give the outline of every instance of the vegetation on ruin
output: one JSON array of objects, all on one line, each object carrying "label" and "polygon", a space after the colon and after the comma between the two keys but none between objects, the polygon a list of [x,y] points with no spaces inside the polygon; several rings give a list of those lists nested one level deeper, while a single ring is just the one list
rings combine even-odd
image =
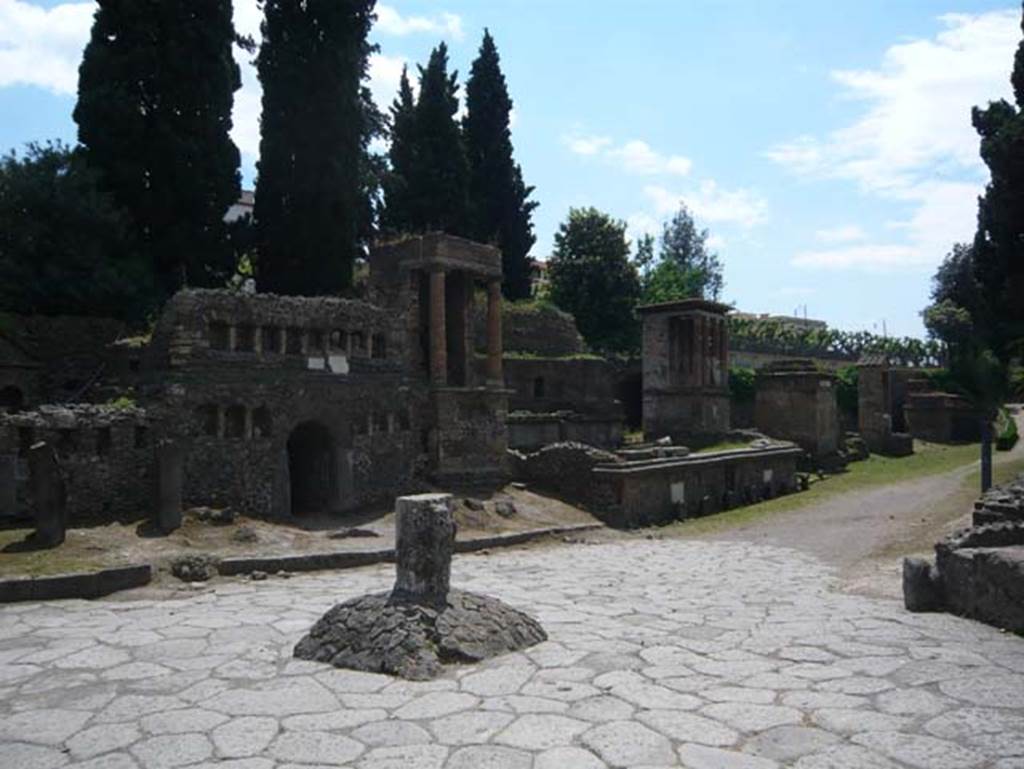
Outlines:
[{"label": "vegetation on ruin", "polygon": [[74,114],[83,155],[103,188],[125,215],[124,222],[139,251],[150,261],[159,298],[167,297],[183,285],[221,287],[234,271],[234,256],[223,215],[240,196],[239,152],[231,138],[233,93],[240,87],[240,73],[231,49],[236,40],[231,0],[210,0],[201,4],[185,0],[168,0],[127,3],[103,1],[98,4],[90,37],[80,66],[78,100]]},{"label": "vegetation on ruin", "polygon": [[341,292],[351,287],[353,265],[372,229],[372,195],[376,185],[376,167],[368,152],[369,141],[383,132],[383,119],[374,105],[367,86],[369,57],[375,49],[367,39],[374,17],[374,0],[356,0],[344,3],[296,3],[289,0],[265,0],[264,7],[263,40],[256,62],[263,91],[259,171],[253,218],[255,227],[256,279],[259,290],[282,294],[321,295]]},{"label": "vegetation on ruin", "polygon": [[754,369],[746,367],[732,366],[729,370],[728,381],[731,401],[735,403],[754,403],[756,395],[756,373]]},{"label": "vegetation on ruin", "polygon": [[549,262],[550,298],[557,306],[573,315],[580,333],[591,349],[603,352],[623,352],[635,350],[639,345],[639,325],[634,310],[640,295],[640,280],[634,263],[630,260],[625,222],[614,219],[607,214],[592,208],[571,208],[567,220],[561,224],[555,236],[555,250]]},{"label": "vegetation on ruin", "polygon": [[644,305],[695,297],[718,301],[724,285],[722,264],[717,254],[708,248],[708,229],[699,229],[686,204],[682,204],[670,220],[663,224],[658,252],[655,256],[653,235],[644,235],[637,244],[636,264],[641,273],[642,294],[641,301]]},{"label": "vegetation on ruin", "polygon": [[812,477],[808,490],[710,516],[678,522],[666,527],[667,532],[682,535],[697,535],[726,529],[765,517],[818,504],[837,495],[944,473],[976,463],[978,455],[978,443],[952,446],[915,441],[915,454],[899,458],[872,455],[866,460],[849,464],[846,472],[821,478]]},{"label": "vegetation on ruin", "polygon": [[1002,407],[999,411],[996,421],[996,432],[995,436],[996,448],[1001,451],[1009,451],[1015,446],[1019,438],[1017,425],[1015,420],[1006,408]]},{"label": "vegetation on ruin", "polygon": [[730,344],[735,350],[791,355],[796,357],[829,358],[855,362],[865,355],[883,355],[896,366],[927,367],[942,365],[945,355],[944,344],[937,340],[923,340],[910,337],[885,337],[865,331],[850,332],[831,328],[808,328],[777,320],[730,317]]}]

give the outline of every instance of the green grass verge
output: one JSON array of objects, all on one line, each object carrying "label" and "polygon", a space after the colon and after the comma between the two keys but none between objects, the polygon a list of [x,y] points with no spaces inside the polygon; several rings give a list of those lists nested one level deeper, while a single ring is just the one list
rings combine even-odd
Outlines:
[{"label": "green grass verge", "polygon": [[748,448],[749,443],[742,441],[727,441],[700,448],[692,453],[701,454],[713,452],[733,450],[737,449]]},{"label": "green grass verge", "polygon": [[709,533],[745,524],[772,515],[802,508],[822,502],[834,496],[853,491],[891,484],[946,472],[968,465],[978,460],[981,451],[978,444],[950,446],[917,442],[914,455],[896,458],[873,455],[866,460],[849,464],[847,472],[822,479],[812,477],[809,491],[789,495],[705,517],[677,522],[661,529],[662,533],[688,536]]},{"label": "green grass verge", "polygon": [[[45,576],[70,573],[94,571],[114,565],[112,560],[106,553],[85,553],[77,551],[72,542],[75,536],[71,530],[68,541],[59,548],[21,552],[0,552],[0,578]],[[9,544],[21,542],[31,533],[31,529],[0,530],[0,551]]]}]

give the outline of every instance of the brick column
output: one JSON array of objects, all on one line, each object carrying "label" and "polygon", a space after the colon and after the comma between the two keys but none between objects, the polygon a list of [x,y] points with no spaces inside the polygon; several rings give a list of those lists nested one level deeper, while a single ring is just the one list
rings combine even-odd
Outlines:
[{"label": "brick column", "polygon": [[430,365],[431,383],[436,386],[443,386],[447,384],[447,344],[445,320],[445,273],[439,269],[429,272],[429,296],[430,350]]},{"label": "brick column", "polygon": [[503,345],[502,333],[501,298],[501,281],[496,279],[488,282],[487,327],[487,385],[502,386],[504,383],[502,367]]}]

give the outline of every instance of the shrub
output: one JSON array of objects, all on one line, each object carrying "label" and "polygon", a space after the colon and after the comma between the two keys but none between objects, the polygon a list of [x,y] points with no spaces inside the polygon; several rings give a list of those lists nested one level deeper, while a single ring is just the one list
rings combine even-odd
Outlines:
[{"label": "shrub", "polygon": [[1016,423],[1005,407],[1001,407],[996,419],[996,437],[995,442],[997,450],[1004,451],[1008,451],[1012,449],[1016,443],[1019,437]]}]

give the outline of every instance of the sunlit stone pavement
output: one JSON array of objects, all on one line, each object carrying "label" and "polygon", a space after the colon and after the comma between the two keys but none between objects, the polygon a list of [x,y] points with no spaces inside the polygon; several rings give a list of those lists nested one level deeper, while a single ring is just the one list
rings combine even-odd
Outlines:
[{"label": "sunlit stone pavement", "polygon": [[391,587],[393,566],[257,582],[233,582],[182,600],[67,602],[0,607],[0,767],[10,769],[179,767],[229,769],[287,769],[345,765],[365,769],[585,769],[601,767],[884,769],[888,767],[1024,769],[1024,640],[955,616],[907,614],[898,603],[833,592],[826,567],[793,551],[743,544],[666,541],[629,541],[458,557],[452,585],[496,596],[539,617],[552,639],[538,647],[481,665],[452,668],[446,678],[418,684],[291,660],[291,648],[318,616],[336,601]]}]

